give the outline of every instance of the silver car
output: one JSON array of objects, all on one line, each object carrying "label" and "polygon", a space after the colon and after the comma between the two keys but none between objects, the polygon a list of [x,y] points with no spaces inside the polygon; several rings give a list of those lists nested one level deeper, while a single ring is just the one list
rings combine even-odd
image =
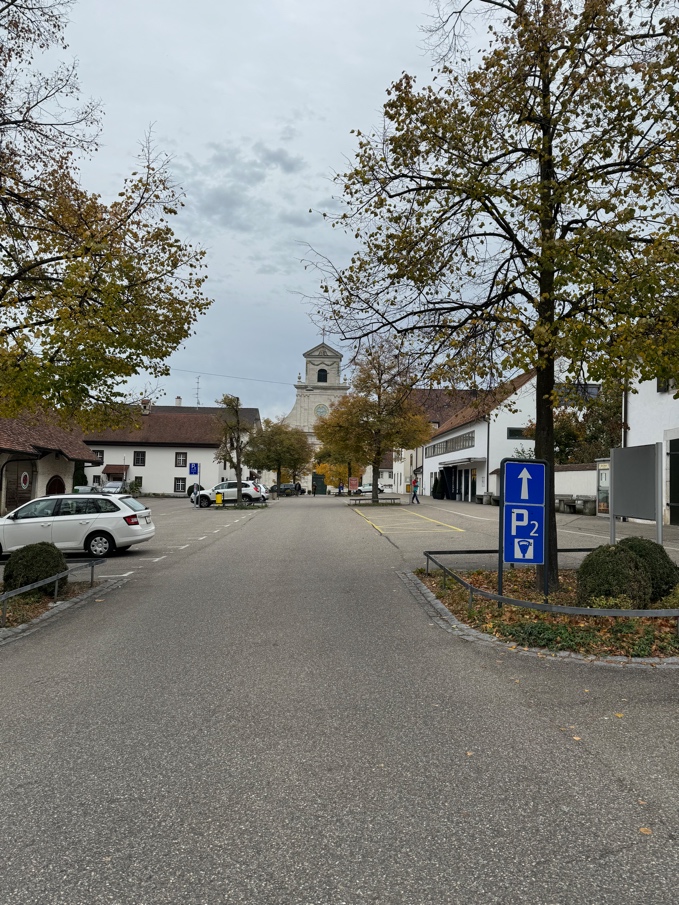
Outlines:
[{"label": "silver car", "polygon": [[123,551],[133,545],[150,540],[156,534],[149,507],[128,495],[103,495],[98,494],[65,494],[37,498],[19,507],[0,519],[0,554],[6,554],[25,546],[43,541],[52,543],[63,552],[86,553],[93,557],[105,557],[116,550]]}]

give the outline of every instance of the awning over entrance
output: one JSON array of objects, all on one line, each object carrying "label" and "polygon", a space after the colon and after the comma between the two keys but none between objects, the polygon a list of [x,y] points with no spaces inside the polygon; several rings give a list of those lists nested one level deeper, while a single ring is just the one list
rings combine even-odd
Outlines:
[{"label": "awning over entrance", "polygon": [[438,467],[462,466],[474,463],[486,463],[486,458],[484,457],[468,458],[470,457],[460,459],[443,461],[438,463]]},{"label": "awning over entrance", "polygon": [[129,468],[129,465],[107,465],[102,469],[102,474],[110,476],[113,475],[121,475],[126,476]]}]

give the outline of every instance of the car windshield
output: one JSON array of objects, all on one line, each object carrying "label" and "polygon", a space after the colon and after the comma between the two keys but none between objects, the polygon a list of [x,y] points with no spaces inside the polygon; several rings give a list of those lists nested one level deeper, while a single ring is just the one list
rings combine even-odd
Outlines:
[{"label": "car windshield", "polygon": [[147,509],[148,507],[144,504],[140,502],[135,498],[130,496],[126,496],[118,500],[129,508],[136,512],[142,511]]}]

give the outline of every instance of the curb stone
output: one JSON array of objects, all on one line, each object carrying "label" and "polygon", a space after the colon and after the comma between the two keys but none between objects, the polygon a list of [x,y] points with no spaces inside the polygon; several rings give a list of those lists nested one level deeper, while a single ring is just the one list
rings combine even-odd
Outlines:
[{"label": "curb stone", "polygon": [[567,659],[615,668],[637,668],[671,670],[679,669],[679,657],[660,658],[656,657],[642,658],[631,658],[623,656],[615,656],[599,657],[567,651],[555,652],[545,648],[524,648],[513,642],[506,642],[471,627],[457,619],[416,576],[411,570],[397,573],[415,599],[423,608],[433,623],[438,625],[446,631],[459,637],[463,640],[498,644],[513,652],[545,660]]},{"label": "curb stone", "polygon": [[76,606],[83,604],[93,597],[108,592],[124,585],[128,579],[111,579],[100,584],[69,600],[61,601],[29,622],[10,628],[0,628],[0,648],[19,638],[24,637],[40,628],[41,624]]}]

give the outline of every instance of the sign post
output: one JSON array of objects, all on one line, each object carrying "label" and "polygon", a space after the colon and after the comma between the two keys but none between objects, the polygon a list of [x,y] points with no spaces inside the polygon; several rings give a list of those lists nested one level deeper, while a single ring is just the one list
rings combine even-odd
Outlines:
[{"label": "sign post", "polygon": [[501,461],[501,468],[498,585],[498,593],[502,596],[503,568],[504,563],[544,565],[544,595],[548,596],[549,587],[548,558],[548,463],[542,460],[505,458]]}]

